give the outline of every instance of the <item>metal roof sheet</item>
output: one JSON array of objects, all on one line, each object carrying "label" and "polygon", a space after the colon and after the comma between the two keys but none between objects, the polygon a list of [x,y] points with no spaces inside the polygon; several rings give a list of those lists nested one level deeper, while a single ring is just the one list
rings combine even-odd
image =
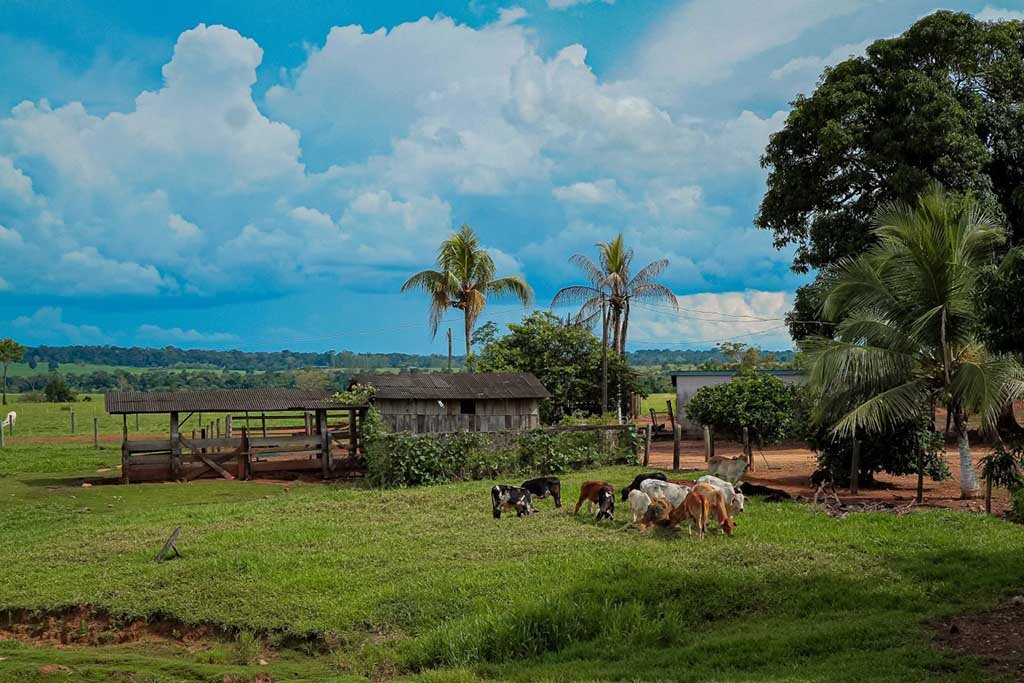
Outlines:
[{"label": "metal roof sheet", "polygon": [[532,373],[461,373],[374,374],[360,374],[352,376],[352,382],[371,385],[375,388],[375,397],[385,399],[468,399],[493,400],[510,399],[546,399],[551,395]]},{"label": "metal roof sheet", "polygon": [[334,409],[343,407],[330,400],[334,392],[322,390],[258,389],[235,390],[164,392],[115,391],[104,394],[107,413],[118,414],[188,412],[269,412],[295,410]]}]

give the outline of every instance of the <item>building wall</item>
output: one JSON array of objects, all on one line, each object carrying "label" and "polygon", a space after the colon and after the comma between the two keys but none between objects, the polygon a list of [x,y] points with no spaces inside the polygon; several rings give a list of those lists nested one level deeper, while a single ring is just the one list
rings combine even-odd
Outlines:
[{"label": "building wall", "polygon": [[[686,417],[685,404],[700,388],[726,383],[732,380],[734,375],[730,374],[708,375],[678,375],[673,378],[676,384],[676,406],[677,418],[684,432],[699,433],[702,427]],[[787,384],[801,383],[804,379],[803,375],[795,374],[784,374],[775,376]]]},{"label": "building wall", "polygon": [[406,431],[416,433],[441,433],[463,431],[489,432],[511,430],[518,431],[540,426],[538,401],[534,399],[496,400],[475,400],[475,414],[463,414],[460,400],[423,400],[374,399],[374,404],[391,431]]}]

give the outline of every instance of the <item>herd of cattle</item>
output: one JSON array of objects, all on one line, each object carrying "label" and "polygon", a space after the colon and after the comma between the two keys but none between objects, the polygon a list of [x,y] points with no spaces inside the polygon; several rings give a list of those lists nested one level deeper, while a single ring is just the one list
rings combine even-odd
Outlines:
[{"label": "herd of cattle", "polygon": [[[676,528],[685,521],[691,536],[695,525],[700,539],[706,534],[709,519],[714,518],[720,531],[731,536],[736,525],[732,517],[744,510],[744,495],[738,482],[746,468],[746,460],[741,458],[715,458],[709,469],[712,473],[694,480],[668,480],[663,472],[642,473],[621,491],[621,501],[629,503],[633,524],[643,529],[656,526]],[[491,489],[493,516],[499,519],[503,511],[515,511],[519,517],[537,512],[532,500],[552,497],[556,508],[561,508],[561,483],[558,478],[548,476],[528,480],[517,486],[498,484]],[[577,514],[584,502],[597,521],[614,519],[615,487],[604,481],[587,481],[582,484],[573,514]]]}]

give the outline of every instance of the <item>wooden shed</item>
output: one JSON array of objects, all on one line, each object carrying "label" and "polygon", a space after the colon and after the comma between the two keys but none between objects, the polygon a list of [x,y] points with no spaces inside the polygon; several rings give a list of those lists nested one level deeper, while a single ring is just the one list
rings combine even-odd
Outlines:
[{"label": "wooden shed", "polygon": [[528,429],[540,427],[539,402],[549,397],[549,393],[532,373],[419,373],[387,375],[354,375],[351,383],[370,385],[375,389],[373,403],[391,430],[418,433],[438,433],[464,431],[490,432]]}]

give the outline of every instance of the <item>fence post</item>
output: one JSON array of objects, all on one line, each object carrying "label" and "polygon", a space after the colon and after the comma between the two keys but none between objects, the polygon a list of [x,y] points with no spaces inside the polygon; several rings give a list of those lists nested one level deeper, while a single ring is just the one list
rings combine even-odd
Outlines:
[{"label": "fence post", "polygon": [[651,444],[653,425],[649,424],[646,428],[645,433],[643,465],[646,468],[649,464],[650,448]]},{"label": "fence post", "polygon": [[99,432],[99,418],[94,416],[93,419],[94,446],[94,448],[99,448],[99,442],[98,438]]},{"label": "fence post", "polygon": [[225,416],[225,436],[229,438],[233,436],[233,424],[232,415]]},{"label": "fence post", "polygon": [[748,471],[754,471],[754,463],[750,441],[748,426],[743,426],[743,451],[748,463]]},{"label": "fence post", "polygon": [[71,433],[74,434],[76,433],[76,419],[75,412],[72,407],[70,412],[71,424]]},{"label": "fence post", "polygon": [[0,425],[0,448],[4,448],[5,446],[5,441],[4,432],[2,428],[2,425]]},{"label": "fence post", "polygon": [[703,431],[705,451],[705,462],[709,463],[710,459],[714,454],[714,449],[712,433],[709,425],[705,424],[703,427]]},{"label": "fence post", "polygon": [[859,471],[860,449],[860,440],[854,439],[852,446],[851,462],[850,483],[849,490],[851,495],[857,495],[859,491]]},{"label": "fence post", "polygon": [[673,471],[678,472],[680,468],[680,450],[681,446],[680,442],[681,438],[681,426],[677,423],[673,423]]},{"label": "fence post", "polygon": [[140,418],[139,413],[135,413],[135,429],[137,433],[140,431]]},{"label": "fence post", "polygon": [[265,413],[261,413],[262,429],[262,434],[263,438],[267,438],[267,428],[266,417]]}]

